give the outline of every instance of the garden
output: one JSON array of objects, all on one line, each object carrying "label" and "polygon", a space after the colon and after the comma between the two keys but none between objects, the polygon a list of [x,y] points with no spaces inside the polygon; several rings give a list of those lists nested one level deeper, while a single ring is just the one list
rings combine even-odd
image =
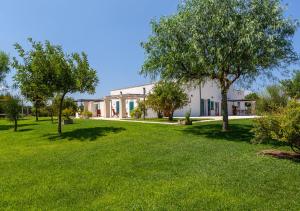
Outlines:
[{"label": "garden", "polygon": [[67,209],[122,210],[126,209],[197,210],[221,209],[242,210],[299,210],[300,182],[297,178],[300,176],[299,160],[291,159],[280,159],[260,154],[264,150],[274,149],[288,151],[290,146],[280,143],[267,143],[256,145],[249,143],[253,137],[251,130],[253,125],[252,120],[231,120],[231,132],[221,132],[222,122],[199,123],[192,126],[183,126],[133,123],[115,121],[75,120],[74,124],[64,126],[64,132],[60,137],[49,118],[41,118],[38,123],[32,118],[19,120],[19,129],[15,133],[11,124],[5,120],[0,120],[0,131],[1,135],[0,148],[0,209],[26,210],[33,209],[45,210],[50,209]]}]

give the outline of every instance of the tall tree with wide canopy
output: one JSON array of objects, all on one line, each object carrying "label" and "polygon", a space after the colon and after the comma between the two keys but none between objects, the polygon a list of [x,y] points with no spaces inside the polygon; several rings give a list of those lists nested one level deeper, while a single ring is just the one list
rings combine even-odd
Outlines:
[{"label": "tall tree with wide canopy", "polygon": [[177,14],[152,21],[152,28],[153,32],[147,42],[141,43],[146,53],[146,59],[142,68],[141,73],[147,76],[155,77],[159,75],[164,79],[173,79],[184,82],[197,82],[208,79],[217,81],[220,87],[222,99],[223,131],[228,130],[228,118],[227,95],[229,89],[239,78],[242,83],[250,82],[262,73],[266,73],[267,76],[271,75],[271,70],[280,66],[294,62],[298,58],[293,48],[292,39],[298,26],[298,22],[285,17],[283,13],[283,8],[280,4],[280,0],[191,0],[187,0],[179,5]]}]

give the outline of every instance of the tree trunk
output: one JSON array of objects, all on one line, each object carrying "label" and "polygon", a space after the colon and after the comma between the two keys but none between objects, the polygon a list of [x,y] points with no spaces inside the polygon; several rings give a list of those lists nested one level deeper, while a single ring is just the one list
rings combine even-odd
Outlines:
[{"label": "tree trunk", "polygon": [[62,133],[62,126],[61,128],[62,120],[62,112],[63,102],[65,95],[64,93],[61,97],[60,102],[59,108],[58,121],[58,134],[61,135]]},{"label": "tree trunk", "polygon": [[50,116],[51,114],[51,121],[53,125],[54,122],[53,115],[53,111],[52,110]]},{"label": "tree trunk", "polygon": [[36,104],[35,109],[35,113],[36,121],[38,121],[38,106]]},{"label": "tree trunk", "polygon": [[173,121],[173,112],[170,112],[169,117],[168,116],[169,121]]},{"label": "tree trunk", "polygon": [[221,106],[223,119],[223,123],[222,130],[224,131],[228,131],[229,127],[228,114],[227,94],[228,90],[225,88],[221,88],[222,100]]},{"label": "tree trunk", "polygon": [[17,131],[17,118],[15,118],[14,121],[14,131]]}]

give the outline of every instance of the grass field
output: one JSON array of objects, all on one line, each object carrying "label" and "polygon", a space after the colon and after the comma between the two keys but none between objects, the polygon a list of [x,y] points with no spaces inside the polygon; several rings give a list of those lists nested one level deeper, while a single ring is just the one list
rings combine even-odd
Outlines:
[{"label": "grass field", "polygon": [[0,210],[8,209],[15,210],[168,210],[300,210],[300,163],[290,160],[279,159],[258,155],[258,152],[264,149],[280,148],[290,150],[285,146],[263,145],[252,145],[248,143],[251,138],[251,120],[243,120],[231,121],[231,132],[225,133],[220,132],[221,127],[220,123],[213,122],[187,126],[146,124],[130,122],[77,120],[74,125],[63,126],[64,135],[60,138],[56,136],[56,126],[45,119],[37,123],[32,120],[26,120],[20,121],[19,132],[13,132],[10,128],[10,123],[4,120],[0,120]]},{"label": "grass field", "polygon": [[[171,121],[167,118],[147,118],[145,119],[141,118],[139,119],[126,119],[124,120],[140,121],[158,122],[162,122],[177,123],[179,119],[180,120],[184,120],[186,118],[175,118],[172,120]],[[193,122],[198,121],[196,122],[206,120],[212,120],[208,118],[191,118],[190,120]]]}]

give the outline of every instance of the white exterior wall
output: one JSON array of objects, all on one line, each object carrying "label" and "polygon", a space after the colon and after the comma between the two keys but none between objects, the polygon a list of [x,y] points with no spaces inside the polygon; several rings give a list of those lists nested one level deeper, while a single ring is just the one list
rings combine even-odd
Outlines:
[{"label": "white exterior wall", "polygon": [[[210,112],[210,116],[221,115],[221,94],[219,86],[217,82],[211,80],[206,82],[201,85],[201,97],[204,101],[204,116],[208,116]],[[191,116],[195,117],[200,116],[201,112],[200,105],[201,100],[200,97],[200,89],[199,85],[194,86],[192,85],[190,86],[185,86],[184,89],[188,96],[190,101],[188,105],[181,109],[175,111],[174,114],[175,117],[184,117],[185,113],[191,110]],[[151,92],[155,84],[149,84],[145,85],[121,89],[118,89],[110,91],[110,95],[115,95],[126,94],[144,94],[144,87],[146,91],[146,95]],[[244,99],[245,95],[245,91],[235,90],[231,87],[228,93],[228,100],[233,100]],[[104,102],[103,101],[99,102],[89,102],[88,107],[89,111],[92,111],[96,116],[95,105],[96,103],[101,110],[101,115],[104,116]],[[134,102],[134,109],[138,104],[138,100],[143,101],[143,98],[139,99],[126,99],[126,116],[130,117],[130,110],[129,106],[130,102]],[[232,106],[238,104],[238,102],[228,102],[228,109],[229,115],[233,114],[232,110]],[[153,118],[158,115],[149,108],[147,111],[147,118]],[[115,109],[116,113],[116,103],[120,99],[111,99],[111,108]],[[209,113],[208,109],[208,101],[213,102],[213,110],[212,108]],[[240,101],[240,109],[245,110],[245,103]],[[216,102],[219,106],[218,113],[216,110]]]}]

